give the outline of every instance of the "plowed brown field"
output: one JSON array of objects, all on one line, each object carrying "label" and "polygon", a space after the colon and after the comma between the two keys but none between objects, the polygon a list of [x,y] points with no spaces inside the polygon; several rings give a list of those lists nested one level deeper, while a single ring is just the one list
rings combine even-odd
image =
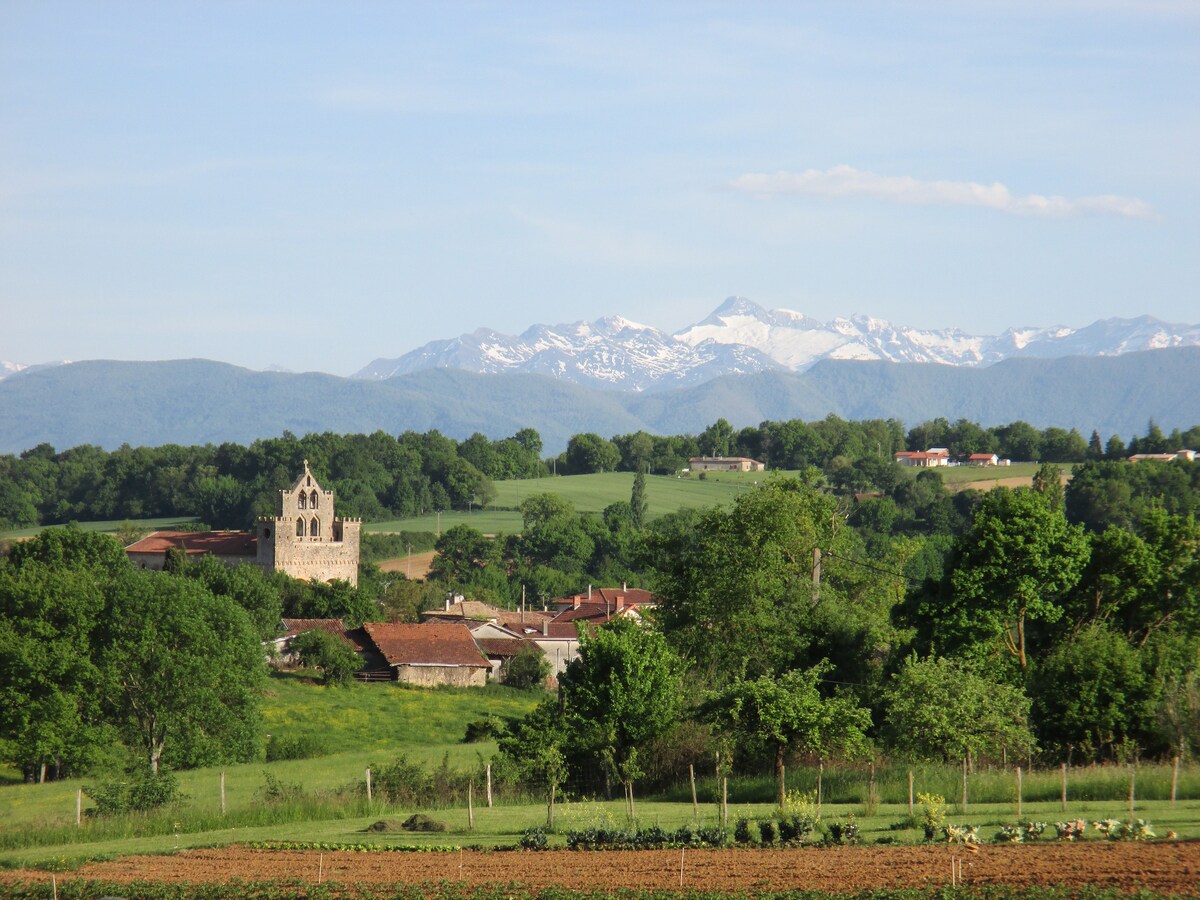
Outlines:
[{"label": "plowed brown field", "polygon": [[[130,857],[84,866],[75,876],[108,881],[150,880],[192,883],[286,879],[366,884],[455,882],[470,885],[521,883],[532,887],[561,886],[578,889],[617,888],[679,888],[681,864],[686,889],[747,890],[815,889],[830,892],[950,884],[952,857],[961,860],[961,882],[970,885],[1093,885],[1132,890],[1138,888],[1200,896],[1200,842],[1096,843],[986,846],[973,853],[945,846],[764,850],[623,851],[474,852],[450,853],[267,851],[234,847],[180,852],[174,855]],[[24,870],[0,872],[0,880],[49,880],[48,873]]]}]

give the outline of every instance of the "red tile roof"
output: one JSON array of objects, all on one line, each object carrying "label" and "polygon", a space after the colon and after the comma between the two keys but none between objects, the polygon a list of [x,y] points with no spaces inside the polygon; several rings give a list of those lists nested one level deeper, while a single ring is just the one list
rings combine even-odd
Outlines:
[{"label": "red tile roof", "polygon": [[257,552],[256,536],[252,532],[240,531],[186,532],[172,531],[157,531],[125,548],[127,553],[165,553],[168,549],[183,548],[189,554],[203,554],[210,553],[222,556],[254,556]]},{"label": "red tile roof", "polygon": [[390,665],[428,665],[491,668],[465,625],[460,623],[428,623],[420,624],[382,623],[364,623],[363,629]]},{"label": "red tile roof", "polygon": [[339,636],[345,635],[346,627],[343,619],[319,618],[282,618],[282,624],[288,637],[295,636],[309,631],[320,630]]},{"label": "red tile roof", "polygon": [[540,648],[530,640],[503,638],[476,638],[477,643],[482,651],[489,657],[514,657],[527,649],[531,648],[536,651],[542,652]]}]

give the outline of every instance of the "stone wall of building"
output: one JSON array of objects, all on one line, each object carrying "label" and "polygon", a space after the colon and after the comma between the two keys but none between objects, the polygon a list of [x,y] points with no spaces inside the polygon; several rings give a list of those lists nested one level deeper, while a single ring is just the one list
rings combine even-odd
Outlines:
[{"label": "stone wall of building", "polygon": [[279,491],[275,517],[260,517],[257,523],[257,564],[266,571],[282,571],[293,577],[318,581],[344,580],[356,585],[358,572],[361,519],[336,517],[334,513],[334,491],[323,490],[312,475],[306,459],[303,472],[290,489]]},{"label": "stone wall of building", "polygon": [[459,687],[481,687],[486,685],[489,671],[489,667],[447,666],[416,666],[403,664],[394,667],[398,681],[416,686],[432,687],[445,685]]}]

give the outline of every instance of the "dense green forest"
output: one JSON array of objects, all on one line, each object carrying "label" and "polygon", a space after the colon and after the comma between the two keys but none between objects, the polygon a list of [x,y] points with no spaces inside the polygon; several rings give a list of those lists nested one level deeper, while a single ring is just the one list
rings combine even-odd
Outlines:
[{"label": "dense green forest", "polygon": [[558,457],[544,458],[541,437],[532,429],[523,429],[510,437],[494,441],[478,433],[460,442],[434,431],[391,436],[385,433],[285,435],[244,446],[231,443],[195,446],[123,447],[111,452],[87,444],[59,452],[45,443],[17,455],[0,455],[0,528],[188,515],[213,528],[247,528],[256,515],[273,514],[276,491],[290,483],[306,458],[323,484],[337,492],[339,511],[371,521],[486,505],[493,497],[492,481],[564,474],[616,471],[674,474],[696,455],[740,455],[760,459],[772,470],[820,469],[833,489],[844,491],[890,490],[896,478],[892,461],[895,451],[941,446],[958,455],[989,451],[1014,460],[1068,464],[1200,445],[1200,426],[1166,436],[1151,422],[1146,434],[1124,442],[1119,436],[1083,438],[1080,432],[1051,427],[1040,431],[1021,421],[989,429],[967,421],[932,420],[906,431],[898,420],[846,421],[831,415],[819,421],[769,421],[737,431],[721,419],[696,435],[654,436],[643,431],[606,438],[590,433],[576,434]]},{"label": "dense green forest", "polygon": [[[801,465],[797,477],[770,476],[726,506],[646,519],[644,474],[635,475],[631,496],[596,514],[581,514],[552,492],[525,498],[520,533],[492,539],[461,525],[440,535],[436,563],[426,582],[412,582],[363,563],[360,586],[310,584],[253,570],[174,559],[164,573],[133,572],[115,540],[65,527],[15,545],[0,569],[0,643],[11,650],[0,662],[0,755],[31,770],[80,771],[101,763],[119,746],[142,771],[253,757],[263,751],[255,710],[263,640],[282,614],[410,621],[450,590],[509,606],[621,581],[652,589],[660,602],[647,630],[621,626],[584,637],[584,654],[563,676],[560,695],[525,720],[500,727],[509,776],[552,790],[568,773],[606,771],[614,784],[666,784],[719,749],[726,764],[755,771],[798,757],[1041,758],[1076,763],[1194,754],[1200,738],[1200,462],[1126,462],[1108,458],[1196,437],[1147,433],[1119,449],[1072,438],[1073,477],[1045,461],[1028,488],[949,492],[937,470],[909,470],[890,461],[894,448],[940,444],[962,454],[1026,431],[1015,425],[993,431],[932,422],[903,433],[897,423],[826,421],[735,432],[720,423],[691,438],[580,436],[553,466],[655,468],[664,453],[752,453]],[[458,472],[476,491],[506,471],[528,477],[544,465],[535,434],[459,443],[431,435],[286,437],[241,448],[156,448],[144,457],[177,459],[176,484],[187,484],[188,458],[222,460],[199,479],[232,484],[240,516],[289,479],[301,458],[328,475],[341,497],[413,496],[413,486],[381,460],[401,461],[425,494]],[[74,451],[59,455],[44,447],[6,462],[25,473],[41,470],[47,497],[60,488]],[[102,473],[143,451],[83,454],[94,465],[91,500],[123,495]],[[216,684],[195,675],[212,658],[241,673]],[[139,479],[115,482],[155,497],[152,463]],[[1028,430],[1043,460],[1051,433]]]}]

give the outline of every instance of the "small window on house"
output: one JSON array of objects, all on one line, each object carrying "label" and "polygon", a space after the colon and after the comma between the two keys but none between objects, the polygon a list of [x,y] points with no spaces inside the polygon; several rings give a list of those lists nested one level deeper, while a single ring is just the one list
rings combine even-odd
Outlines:
[{"label": "small window on house", "polygon": [[307,496],[302,490],[298,496],[298,508],[302,510],[306,508],[306,504]]},{"label": "small window on house", "polygon": [[319,519],[314,517],[311,521],[309,534],[313,537],[319,536],[320,532],[320,526]]},{"label": "small window on house", "polygon": [[301,537],[305,536],[305,524],[303,518],[298,517],[296,524],[296,536]]},{"label": "small window on house", "polygon": [[310,505],[312,509],[318,509],[318,494],[314,489],[310,496]]}]

